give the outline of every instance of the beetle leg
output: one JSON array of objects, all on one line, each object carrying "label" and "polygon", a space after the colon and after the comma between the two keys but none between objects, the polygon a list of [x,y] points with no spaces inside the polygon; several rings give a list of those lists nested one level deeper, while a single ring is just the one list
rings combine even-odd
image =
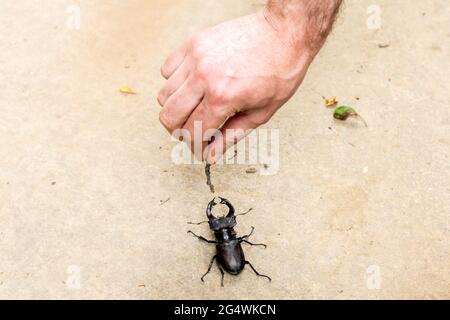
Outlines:
[{"label": "beetle leg", "polygon": [[243,242],[244,242],[250,245],[255,246],[264,246],[262,247],[267,248],[267,245],[265,244],[256,244],[243,239],[243,240],[240,241]]},{"label": "beetle leg", "polygon": [[219,271],[221,272],[221,287],[224,287],[224,273],[225,275],[224,271],[220,265],[218,264]]},{"label": "beetle leg", "polygon": [[198,222],[187,222],[187,224],[194,225],[199,225],[210,222],[208,221],[204,221],[200,222],[196,223]]},{"label": "beetle leg", "polygon": [[210,273],[212,266],[214,262],[217,257],[217,255],[215,255],[212,259],[209,265],[207,272],[201,277],[201,281],[204,282],[204,277]]},{"label": "beetle leg", "polygon": [[252,265],[249,261],[245,261],[245,264],[248,264],[252,270],[253,270],[256,275],[260,277],[264,277],[268,279],[270,281],[272,281],[272,279],[268,276],[260,274]]},{"label": "beetle leg", "polygon": [[200,240],[211,244],[216,244],[217,242],[218,241],[210,240],[209,240],[201,236],[196,235],[196,234],[189,230],[188,233],[189,233],[196,237]]},{"label": "beetle leg", "polygon": [[244,236],[239,238],[240,241],[247,239],[252,235],[254,231],[254,227],[252,225],[252,229],[250,233],[250,234]]}]

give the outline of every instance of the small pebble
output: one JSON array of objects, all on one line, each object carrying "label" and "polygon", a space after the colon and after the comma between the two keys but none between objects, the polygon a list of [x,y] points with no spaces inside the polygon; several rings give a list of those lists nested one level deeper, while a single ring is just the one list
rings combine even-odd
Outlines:
[{"label": "small pebble", "polygon": [[248,168],[246,171],[247,174],[253,174],[257,172],[257,169],[252,167],[253,168]]}]

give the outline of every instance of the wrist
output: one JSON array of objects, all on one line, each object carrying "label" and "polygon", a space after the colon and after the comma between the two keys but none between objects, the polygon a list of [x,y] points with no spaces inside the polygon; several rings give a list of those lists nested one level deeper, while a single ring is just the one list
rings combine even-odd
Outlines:
[{"label": "wrist", "polygon": [[313,59],[323,45],[331,29],[340,6],[342,0],[327,0],[323,1],[311,0],[268,0],[267,5],[263,8],[263,13],[266,19],[282,38],[289,42],[297,51],[307,52],[309,56]]}]

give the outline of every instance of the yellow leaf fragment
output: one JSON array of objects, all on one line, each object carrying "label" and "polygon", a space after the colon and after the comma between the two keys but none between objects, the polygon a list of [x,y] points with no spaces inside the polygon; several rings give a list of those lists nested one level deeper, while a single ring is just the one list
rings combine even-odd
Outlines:
[{"label": "yellow leaf fragment", "polygon": [[126,94],[137,94],[133,89],[128,86],[124,86],[120,88],[120,92]]},{"label": "yellow leaf fragment", "polygon": [[324,104],[326,107],[330,107],[335,106],[338,102],[337,97],[334,97],[330,99],[324,99]]}]

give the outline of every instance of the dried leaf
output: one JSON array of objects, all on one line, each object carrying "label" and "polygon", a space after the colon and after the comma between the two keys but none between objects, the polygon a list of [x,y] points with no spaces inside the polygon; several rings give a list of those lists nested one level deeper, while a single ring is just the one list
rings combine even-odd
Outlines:
[{"label": "dried leaf", "polygon": [[120,92],[126,94],[137,94],[133,89],[128,86],[124,86],[120,88]]},{"label": "dried leaf", "polygon": [[334,97],[330,99],[324,99],[324,104],[326,107],[330,107],[334,106],[338,103],[337,98],[338,97]]}]

